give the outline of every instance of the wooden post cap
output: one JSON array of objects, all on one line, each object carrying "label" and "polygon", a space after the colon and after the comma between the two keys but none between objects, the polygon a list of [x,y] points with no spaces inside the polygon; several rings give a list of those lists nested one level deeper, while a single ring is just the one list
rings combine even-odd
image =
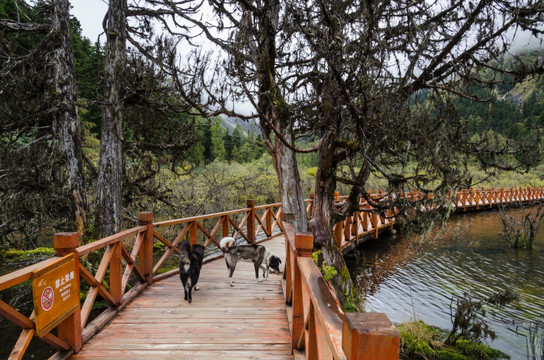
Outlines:
[{"label": "wooden post cap", "polygon": [[147,224],[153,222],[153,213],[151,212],[140,212],[138,215],[138,219],[140,224]]},{"label": "wooden post cap", "polygon": [[399,358],[399,349],[400,337],[398,329],[393,325],[385,314],[381,313],[346,313],[344,319],[342,335],[342,346],[348,360],[391,360]]},{"label": "wooden post cap", "polygon": [[79,236],[77,232],[63,232],[61,233],[56,233],[54,236],[54,247],[57,251],[56,256],[63,256],[75,251],[74,250],[78,247],[79,241]]},{"label": "wooden post cap", "polygon": [[61,233],[56,233],[54,236],[54,248],[57,249],[76,248],[78,245],[78,233],[76,232],[63,232]]},{"label": "wooden post cap", "polygon": [[247,207],[251,207],[249,208],[255,207],[255,200],[251,199],[247,199],[249,200],[246,200]]}]

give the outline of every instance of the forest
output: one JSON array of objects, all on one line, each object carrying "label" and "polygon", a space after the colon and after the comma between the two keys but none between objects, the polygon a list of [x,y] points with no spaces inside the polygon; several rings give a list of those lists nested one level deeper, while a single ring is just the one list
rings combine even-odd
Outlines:
[{"label": "forest", "polygon": [[[544,11],[540,3],[496,1],[436,3],[429,7],[423,0],[406,7],[402,2],[388,4],[320,2],[318,6],[298,1],[243,2],[210,0],[205,7],[199,2],[110,1],[104,23],[104,43],[93,43],[82,35],[80,24],[70,13],[69,0],[0,0],[0,203],[0,249],[34,249],[58,231],[77,231],[83,244],[133,225],[139,211],[153,211],[157,218],[176,218],[242,207],[250,197],[258,203],[281,201],[285,220],[292,222],[297,230],[313,232],[322,260],[340,269],[345,266],[337,250],[330,247],[332,226],[356,210],[359,199],[378,186],[388,193],[434,189],[438,199],[449,190],[492,183],[500,173],[503,185],[541,185],[541,133],[544,120],[543,52],[537,49],[517,54],[510,50],[517,39],[507,32],[514,29],[541,40]],[[230,104],[238,101],[252,104],[254,114],[238,114]],[[314,192],[316,196],[310,222],[302,199]],[[216,46],[209,53],[195,41],[196,36]],[[335,190],[349,196],[341,206],[334,204]],[[375,205],[378,212],[400,205],[386,202]],[[227,120],[238,119],[235,128],[225,126]],[[339,288],[348,279],[335,278]],[[529,176],[510,175],[530,171]]]},{"label": "forest", "polygon": [[[265,150],[254,121],[244,131],[240,123],[228,131],[219,116],[205,118],[191,114],[187,111],[175,111],[153,108],[153,98],[162,95],[160,84],[142,81],[137,72],[145,60],[132,53],[130,70],[134,70],[130,92],[125,99],[126,122],[123,131],[124,185],[123,198],[127,221],[132,221],[137,212],[144,208],[154,210],[160,215],[177,216],[195,215],[205,211],[217,211],[238,207],[245,199],[229,199],[234,178],[249,188],[255,180],[247,181],[248,170],[241,166],[236,170],[226,167],[230,163],[242,164],[255,163],[255,170]],[[3,205],[0,230],[1,247],[27,249],[37,247],[41,238],[51,236],[52,232],[76,230],[73,221],[73,209],[67,175],[62,168],[63,159],[55,139],[55,112],[49,80],[50,70],[45,63],[50,55],[49,41],[42,31],[30,34],[10,31],[14,21],[44,25],[50,22],[50,4],[42,3],[32,6],[20,1],[2,0],[0,8],[3,50],[1,94],[2,110],[2,141],[0,197]],[[85,183],[86,203],[90,205],[84,232],[91,240],[96,234],[93,230],[93,207],[97,181],[103,96],[105,51],[103,44],[94,43],[82,36],[79,21],[71,16],[70,23],[74,70],[74,100],[77,105],[79,132],[75,135],[81,144]],[[203,207],[217,189],[212,186],[216,181],[222,181],[215,185],[228,186],[220,205]],[[250,194],[246,196],[275,201],[277,197],[268,190]],[[209,188],[195,192],[196,183],[209,181]],[[16,59],[17,64],[10,63],[9,59]],[[266,172],[259,171],[260,176],[266,176]],[[21,108],[29,112],[22,115]],[[184,184],[174,190],[177,183]],[[149,66],[145,71],[154,72]]]}]

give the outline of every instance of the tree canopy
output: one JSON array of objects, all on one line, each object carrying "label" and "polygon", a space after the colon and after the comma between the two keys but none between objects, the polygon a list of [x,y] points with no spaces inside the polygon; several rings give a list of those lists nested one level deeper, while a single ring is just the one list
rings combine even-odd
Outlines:
[{"label": "tree canopy", "polygon": [[[477,89],[494,92],[501,74],[509,75],[514,82],[543,72],[543,57],[537,57],[528,62],[516,57],[509,68],[496,66],[507,54],[516,38],[510,34],[523,31],[541,39],[544,10],[542,3],[535,1],[460,1],[435,2],[301,1],[296,0],[238,1],[209,0],[216,16],[213,22],[192,21],[229,56],[224,74],[234,93],[245,96],[255,107],[265,142],[276,160],[280,185],[295,189],[287,179],[297,181],[297,164],[287,152],[318,151],[314,206],[310,225],[317,247],[323,248],[324,262],[343,268],[341,256],[332,244],[331,228],[335,223],[356,211],[361,197],[374,204],[378,211],[402,205],[393,201],[377,202],[367,196],[367,182],[371,173],[377,173],[389,180],[389,191],[394,193],[434,188],[437,201],[452,188],[472,185],[468,162],[478,162],[482,168],[520,169],[536,164],[540,159],[540,128],[529,129],[518,142],[499,136],[494,131],[471,133],[460,108],[464,100],[474,102],[487,101]],[[349,187],[349,198],[341,204],[334,203],[334,192],[339,182]],[[296,139],[300,136],[308,136],[318,141],[313,149],[298,149]],[[282,205],[288,209],[302,195],[295,191],[282,198]],[[301,208],[285,220],[298,220],[306,216]],[[209,31],[211,24],[217,24],[215,31]],[[218,88],[226,86],[222,78]],[[220,36],[225,29],[229,36]],[[299,224],[298,229],[304,231],[304,225]]]}]

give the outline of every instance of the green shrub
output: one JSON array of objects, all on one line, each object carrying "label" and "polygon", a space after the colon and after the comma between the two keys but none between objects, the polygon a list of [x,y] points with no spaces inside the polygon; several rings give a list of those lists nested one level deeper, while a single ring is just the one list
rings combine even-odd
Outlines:
[{"label": "green shrub", "polygon": [[412,359],[439,360],[470,360],[485,359],[490,360],[509,359],[508,355],[498,350],[489,347],[483,344],[473,342],[463,339],[457,340],[455,344],[450,346],[443,343],[443,339],[448,335],[446,331],[426,324],[421,321],[414,321],[400,324],[398,328],[400,335],[400,352],[404,357]]}]

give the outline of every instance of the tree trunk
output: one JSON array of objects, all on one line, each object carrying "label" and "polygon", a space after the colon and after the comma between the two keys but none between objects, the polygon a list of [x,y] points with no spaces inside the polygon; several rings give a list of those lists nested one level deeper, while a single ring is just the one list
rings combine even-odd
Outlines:
[{"label": "tree trunk", "polygon": [[323,248],[332,242],[331,216],[334,210],[334,194],[336,187],[335,175],[336,165],[334,159],[335,150],[334,145],[336,132],[330,128],[324,133],[319,150],[314,199],[312,219],[310,222],[310,228],[314,235],[314,240],[316,248]]},{"label": "tree trunk", "polygon": [[52,22],[52,31],[58,44],[54,52],[54,76],[53,83],[55,102],[58,109],[55,115],[54,126],[65,162],[68,173],[68,181],[73,196],[74,222],[81,241],[85,232],[86,214],[86,196],[81,137],[78,120],[75,85],[73,47],[71,33],[71,24],[69,10],[70,5],[68,0],[55,0]]},{"label": "tree trunk", "polygon": [[[289,221],[297,231],[308,231],[308,223],[307,214],[300,182],[300,178],[296,156],[295,152],[282,143],[278,141],[280,163],[279,165],[280,169],[279,176],[281,184],[280,190],[282,209],[285,221]],[[288,122],[281,130],[285,139],[289,140],[294,146],[294,138],[291,121]]]},{"label": "tree trunk", "polygon": [[346,303],[346,294],[350,294],[352,290],[352,282],[340,249],[339,250],[333,240],[332,228],[336,222],[335,211],[334,194],[336,187],[335,173],[336,169],[335,153],[336,130],[332,128],[325,131],[319,150],[312,218],[309,225],[311,231],[314,237],[314,247],[322,252],[322,260],[326,265],[333,266],[337,270],[337,274],[333,279],[333,283],[336,289],[336,292],[342,303]]},{"label": "tree trunk", "polygon": [[105,104],[103,110],[97,195],[97,225],[100,237],[104,237],[120,231],[122,227],[123,219],[122,184],[123,159],[122,155],[123,127],[122,109],[124,69],[126,65],[126,0],[111,0],[106,16],[105,29],[107,40],[105,51]]},{"label": "tree trunk", "polygon": [[276,82],[276,36],[280,7],[279,0],[268,0],[263,3],[263,9],[259,14],[261,27],[261,44],[256,62],[259,78],[259,107],[267,119],[261,119],[260,123],[265,146],[273,158],[274,167],[278,177],[280,196],[284,221],[291,222],[297,231],[307,231],[308,227],[307,213],[305,207],[296,157],[296,153],[275,136],[275,144],[271,139],[272,130],[266,122],[271,122],[285,140],[294,146],[295,140],[293,128],[294,122],[286,102],[281,93]]}]

